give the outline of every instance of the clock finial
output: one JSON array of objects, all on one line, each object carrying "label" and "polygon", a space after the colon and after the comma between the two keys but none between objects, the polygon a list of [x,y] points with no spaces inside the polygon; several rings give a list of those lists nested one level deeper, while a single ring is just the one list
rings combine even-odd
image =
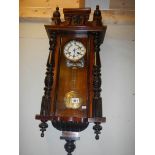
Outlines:
[{"label": "clock finial", "polygon": [[75,143],[74,145],[75,140],[66,140],[66,144],[64,146],[65,150],[69,153],[66,155],[72,155],[72,153],[75,149],[76,147]]},{"label": "clock finial", "polygon": [[59,11],[59,7],[57,6],[55,11],[53,13],[52,21],[54,21],[56,25],[59,25],[61,22],[60,16],[61,16]]},{"label": "clock finial", "polygon": [[101,12],[99,8],[99,5],[96,5],[96,10],[94,11],[93,20],[94,21],[96,25],[102,25],[102,19]]},{"label": "clock finial", "polygon": [[101,11],[99,9],[99,5],[96,5],[96,10],[94,11],[94,15],[99,17],[100,15],[101,17]]}]

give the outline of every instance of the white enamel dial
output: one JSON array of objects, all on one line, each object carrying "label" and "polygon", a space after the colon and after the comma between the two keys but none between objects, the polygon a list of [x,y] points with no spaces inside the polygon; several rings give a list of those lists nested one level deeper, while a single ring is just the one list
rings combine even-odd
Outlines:
[{"label": "white enamel dial", "polygon": [[66,44],[64,47],[64,54],[66,58],[70,60],[75,62],[79,60],[83,57],[84,57],[84,56],[86,52],[85,46],[80,42],[75,40],[71,40],[73,41],[70,41],[67,43]]}]

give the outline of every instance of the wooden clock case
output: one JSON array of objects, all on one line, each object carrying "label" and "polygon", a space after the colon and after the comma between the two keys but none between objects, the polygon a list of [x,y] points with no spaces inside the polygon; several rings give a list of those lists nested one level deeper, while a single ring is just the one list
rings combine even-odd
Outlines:
[{"label": "wooden clock case", "polygon": [[[95,123],[93,128],[97,137],[94,138],[99,139],[100,130],[102,130],[100,123],[105,122],[106,118],[102,116],[102,99],[100,95],[101,89],[101,75],[100,71],[101,67],[100,56],[100,46],[103,42],[106,30],[107,27],[102,24],[102,19],[101,12],[98,5],[93,15],[93,21],[89,21],[89,16],[91,12],[91,8],[81,8],[75,9],[67,8],[63,9],[64,17],[65,21],[61,21],[59,9],[58,6],[53,14],[52,21],[53,21],[51,25],[45,25],[45,26],[49,39],[50,50],[47,62],[47,69],[46,73],[45,82],[44,94],[42,100],[40,114],[35,117],[37,120],[41,120],[40,129],[42,131],[41,136],[44,137],[44,132],[48,126],[47,121],[51,121],[53,126],[57,129],[64,132],[73,133],[79,132],[87,128],[90,123]],[[65,59],[63,54],[63,49],[65,44],[71,40],[76,40],[82,42],[86,48],[86,54],[84,58],[85,62],[85,67],[80,71],[79,76],[77,74],[78,81],[77,83],[78,89],[82,91],[83,98],[85,99],[85,110],[71,109],[65,109],[62,100],[66,86],[64,80],[70,82],[69,78],[70,74],[69,70],[64,66]],[[70,154],[75,148],[74,141],[80,137],[70,134],[68,136],[64,135],[61,138],[66,140],[67,142],[65,146],[66,151]]]}]

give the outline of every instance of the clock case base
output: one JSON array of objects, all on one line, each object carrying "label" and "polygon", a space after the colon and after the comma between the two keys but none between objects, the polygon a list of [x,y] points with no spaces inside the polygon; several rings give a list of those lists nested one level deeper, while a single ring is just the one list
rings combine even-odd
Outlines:
[{"label": "clock case base", "polygon": [[42,137],[44,136],[44,132],[48,126],[47,123],[47,121],[51,121],[52,125],[58,130],[61,131],[65,131],[80,132],[84,130],[88,127],[89,123],[94,123],[95,125],[93,126],[94,132],[96,135],[96,140],[100,139],[98,135],[102,132],[99,131],[102,130],[102,126],[101,128],[100,124],[106,122],[106,117],[87,118],[83,118],[69,117],[62,117],[50,116],[46,116],[36,115],[36,119],[39,120],[41,120],[41,122],[39,126],[41,128],[40,131],[42,131],[41,136]]},{"label": "clock case base", "polygon": [[36,119],[43,121],[39,125],[41,133],[41,137],[44,137],[44,132],[48,126],[47,121],[51,121],[52,124],[57,130],[62,131],[62,135],[60,138],[61,140],[65,140],[66,142],[66,144],[64,146],[65,150],[69,153],[66,155],[72,155],[72,153],[75,149],[76,148],[75,141],[80,140],[79,133],[80,132],[84,130],[88,127],[89,123],[95,123],[94,127],[93,125],[94,133],[96,134],[95,139],[98,140],[99,138],[99,134],[101,133],[102,127],[100,124],[107,121],[105,117],[91,118],[82,118],[81,120],[78,118],[69,118],[59,117],[49,116],[47,117],[39,115],[36,115]]},{"label": "clock case base", "polygon": [[[63,23],[60,18],[59,8],[57,7],[55,12],[53,14],[52,21],[55,23],[51,25],[45,25],[46,30],[49,38],[50,50],[49,56],[47,62],[47,70],[45,80],[45,86],[44,91],[45,89],[44,95],[42,99],[41,108],[40,114],[35,117],[36,119],[42,121],[39,125],[41,133],[41,137],[44,137],[44,133],[48,127],[47,121],[50,121],[55,128],[61,131],[74,132],[80,132],[84,130],[88,127],[89,123],[94,123],[95,125],[93,126],[94,132],[96,135],[96,140],[98,140],[101,129],[102,131],[101,123],[106,122],[106,118],[102,116],[102,100],[100,96],[101,88],[101,75],[100,71],[101,67],[99,52],[100,50],[100,46],[103,42],[106,30],[107,27],[102,24],[101,10],[100,12],[99,7],[100,6],[96,6],[93,17],[93,21],[88,21],[91,10],[90,8],[67,9],[63,9],[65,21]],[[77,34],[90,34],[93,36],[94,46],[93,50],[94,54],[91,61],[93,65],[92,70],[92,74],[89,75],[93,77],[92,83],[91,83],[93,91],[90,95],[92,99],[89,109],[87,118],[71,117],[62,117],[55,115],[51,114],[51,106],[52,100],[51,95],[51,91],[53,88],[53,83],[55,79],[54,75],[55,59],[55,53],[56,41],[57,34],[68,33],[68,32]],[[79,139],[73,136],[73,137],[68,136],[64,136],[59,137],[66,140],[65,149],[68,153],[68,155],[71,155],[75,148],[74,142]]]}]

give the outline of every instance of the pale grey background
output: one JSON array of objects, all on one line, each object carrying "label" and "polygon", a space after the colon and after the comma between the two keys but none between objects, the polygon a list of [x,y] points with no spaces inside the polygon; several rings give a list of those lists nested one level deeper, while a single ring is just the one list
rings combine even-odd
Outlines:
[{"label": "pale grey background", "polygon": [[99,5],[100,7],[100,9],[108,10],[109,9],[115,9],[119,10],[117,9],[133,10],[135,9],[135,0],[85,0],[85,6],[87,7],[91,7],[92,9],[96,8],[96,5]]},{"label": "pale grey background", "polygon": [[[102,75],[102,83],[103,115],[107,117],[107,122],[103,126],[102,134],[101,134],[99,142],[95,140],[91,124],[84,132],[80,134],[81,140],[76,142],[77,147],[73,155],[134,155],[134,25],[108,25],[104,43],[101,47]],[[46,68],[46,63],[48,55],[48,39],[44,27],[44,23],[39,23],[21,22],[20,25],[20,155],[66,155],[64,148],[64,141],[59,139],[61,133],[52,127],[51,123],[49,123],[49,127],[45,133],[45,138],[40,138],[40,132],[38,127],[39,121],[35,120],[35,114],[38,114],[40,110],[41,98],[43,94],[44,80]]]},{"label": "pale grey background", "polygon": [[110,0],[94,0],[96,1],[92,0],[85,0],[85,6],[87,7],[91,7],[91,9],[95,9],[97,4],[98,5],[100,6],[100,9],[109,9]]}]

